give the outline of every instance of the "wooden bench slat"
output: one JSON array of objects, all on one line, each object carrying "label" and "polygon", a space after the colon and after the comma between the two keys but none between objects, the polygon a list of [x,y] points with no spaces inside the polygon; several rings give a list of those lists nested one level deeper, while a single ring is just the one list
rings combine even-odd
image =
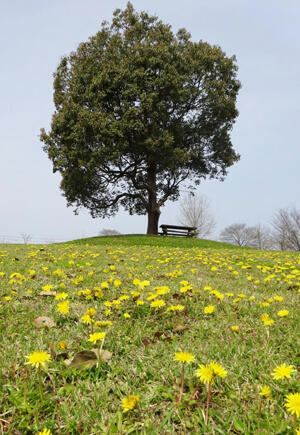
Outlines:
[{"label": "wooden bench slat", "polygon": [[196,235],[196,227],[183,226],[169,225],[163,224],[159,227],[162,228],[162,232],[158,233],[161,235],[168,236],[166,235],[174,236],[195,237]]}]

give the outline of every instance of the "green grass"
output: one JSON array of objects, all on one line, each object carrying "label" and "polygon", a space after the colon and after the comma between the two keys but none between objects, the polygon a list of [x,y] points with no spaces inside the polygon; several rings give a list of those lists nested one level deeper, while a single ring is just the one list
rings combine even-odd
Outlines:
[{"label": "green grass", "polygon": [[[257,251],[211,241],[170,237],[150,237],[137,235],[89,238],[67,243],[42,246],[0,245],[0,337],[2,345],[0,364],[0,428],[3,433],[35,434],[47,427],[54,434],[258,434],[258,423],[262,434],[292,434],[294,421],[285,406],[286,394],[299,392],[299,337],[300,257],[299,253]],[[112,353],[111,359],[79,370],[68,366],[76,353],[98,346],[88,341],[92,329],[80,320],[89,308],[95,308],[95,321],[110,320],[113,324],[106,332],[103,349]],[[217,379],[213,385],[207,425],[205,421],[208,386],[202,383],[193,401],[191,395],[199,380],[194,374],[200,364],[209,364],[212,360],[220,364],[227,370],[227,377]],[[40,395],[37,369],[25,364],[28,355],[38,350],[51,354],[51,362],[41,371],[44,399]],[[182,366],[173,356],[181,350],[192,353],[197,361],[185,366],[184,391],[180,402]],[[45,290],[68,294],[70,312],[65,316],[57,311],[58,302],[54,295],[44,296],[40,293]],[[284,362],[295,369],[290,379],[276,380],[272,377],[273,369]],[[121,401],[132,394],[141,396],[137,406],[124,414]],[[268,385],[273,393],[270,400],[263,399],[260,424],[258,420],[260,402],[259,385]],[[40,316],[47,316],[56,322],[56,326],[36,328],[33,320]],[[260,317],[265,313],[275,322],[266,327]],[[185,307],[177,315],[166,308],[178,305]],[[157,298],[166,304],[160,309],[150,307]],[[216,309],[210,314],[204,314],[204,308],[211,305]],[[288,310],[288,316],[280,317],[277,313],[281,310]],[[97,289],[106,282],[102,298]],[[179,332],[173,331],[179,324],[187,328]],[[240,328],[237,334],[230,329],[233,324]],[[138,279],[146,284],[143,288],[133,281]],[[106,302],[113,304],[108,316]],[[120,308],[115,308],[114,301],[120,300]],[[62,341],[66,343],[67,349],[59,348]],[[138,306],[136,300],[144,301]]]},{"label": "green grass", "polygon": [[245,248],[225,243],[203,239],[199,239],[187,237],[169,237],[150,235],[117,235],[115,236],[95,237],[76,240],[71,243],[78,244],[105,245],[116,246],[114,245],[137,246],[162,246],[177,247],[188,248],[197,247],[201,248],[230,249],[245,249]]}]

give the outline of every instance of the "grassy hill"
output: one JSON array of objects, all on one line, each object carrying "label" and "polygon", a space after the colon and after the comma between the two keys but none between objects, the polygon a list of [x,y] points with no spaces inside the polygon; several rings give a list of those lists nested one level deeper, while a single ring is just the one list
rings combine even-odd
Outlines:
[{"label": "grassy hill", "polygon": [[0,426],[3,433],[44,434],[248,434],[293,434],[298,425],[295,417],[300,407],[297,394],[300,390],[299,372],[300,360],[299,348],[300,318],[299,310],[300,268],[300,253],[258,251],[212,241],[171,237],[131,235],[90,238],[54,245],[0,245],[0,336],[2,345],[0,375]]},{"label": "grassy hill", "polygon": [[109,245],[113,246],[118,245],[135,246],[164,246],[186,248],[191,248],[195,247],[200,248],[231,249],[244,249],[244,248],[229,244],[220,242],[203,239],[199,239],[187,237],[170,237],[147,235],[135,235],[120,235],[108,236],[94,237],[75,240],[71,243],[80,244],[101,245]]}]

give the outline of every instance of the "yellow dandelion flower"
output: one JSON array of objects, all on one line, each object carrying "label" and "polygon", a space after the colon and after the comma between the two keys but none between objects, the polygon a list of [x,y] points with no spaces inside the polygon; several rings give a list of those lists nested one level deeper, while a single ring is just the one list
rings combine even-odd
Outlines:
[{"label": "yellow dandelion flower", "polygon": [[207,314],[212,313],[215,309],[215,307],[211,305],[209,306],[208,306],[204,308],[204,313]]},{"label": "yellow dandelion flower", "polygon": [[139,395],[135,396],[136,395],[130,395],[130,396],[124,399],[122,399],[121,404],[121,405],[123,408],[124,409],[123,412],[127,412],[130,410],[134,409],[137,404],[139,401]]},{"label": "yellow dandelion flower", "polygon": [[165,304],[164,300],[156,300],[152,302],[150,306],[153,307],[157,308],[161,308],[161,307],[165,306]]},{"label": "yellow dandelion flower", "polygon": [[171,306],[167,308],[167,311],[182,311],[185,307],[182,305],[174,305],[176,306]]},{"label": "yellow dandelion flower", "polygon": [[150,285],[150,281],[148,280],[144,280],[146,281],[143,281],[139,283],[139,287],[143,288]]},{"label": "yellow dandelion flower", "polygon": [[182,311],[185,307],[181,305],[178,305],[174,306],[174,311]]},{"label": "yellow dandelion flower", "polygon": [[200,381],[203,383],[209,383],[212,381],[213,377],[213,371],[208,363],[208,365],[200,365],[199,363],[199,367],[195,372],[196,377],[200,378]]},{"label": "yellow dandelion flower", "polygon": [[183,293],[187,292],[187,291],[192,289],[193,287],[192,285],[188,285],[180,288],[180,292]]},{"label": "yellow dandelion flower", "polygon": [[90,336],[88,340],[87,341],[93,342],[95,345],[97,341],[103,340],[106,334],[105,332],[97,332],[99,333],[90,334]]},{"label": "yellow dandelion flower", "polygon": [[195,356],[190,353],[183,351],[182,351],[175,353],[174,360],[174,361],[178,361],[183,364],[185,363],[190,364],[191,362],[195,362]]},{"label": "yellow dandelion flower", "polygon": [[291,378],[291,374],[296,371],[293,367],[292,365],[288,366],[287,367],[285,363],[283,364],[278,366],[273,370],[272,377],[277,380],[282,380],[285,378]]},{"label": "yellow dandelion flower", "polygon": [[218,292],[214,295],[219,299],[222,300],[224,299],[224,295],[222,293]]},{"label": "yellow dandelion flower", "polygon": [[283,297],[277,296],[275,296],[274,299],[275,300],[279,302],[283,301]]},{"label": "yellow dandelion flower", "polygon": [[60,349],[64,349],[63,350],[67,348],[67,346],[65,342],[64,341],[60,341],[58,344],[58,347],[59,345]]},{"label": "yellow dandelion flower", "polygon": [[156,294],[151,294],[147,299],[147,301],[150,301],[155,299],[159,296]]},{"label": "yellow dandelion flower", "polygon": [[102,328],[100,327],[108,328],[112,326],[113,322],[108,320],[103,320],[105,321],[96,321],[95,324],[95,328]]},{"label": "yellow dandelion flower", "polygon": [[53,285],[46,285],[42,287],[42,290],[46,291],[50,291],[53,287]]},{"label": "yellow dandelion flower", "polygon": [[104,295],[102,289],[101,291],[101,287],[94,287],[95,292],[95,296],[99,298],[102,298]]},{"label": "yellow dandelion flower", "polygon": [[286,401],[285,405],[288,411],[289,412],[293,415],[294,414],[296,414],[296,417],[300,418],[300,394],[298,393],[291,394],[293,393],[286,395]]},{"label": "yellow dandelion flower", "polygon": [[199,380],[203,383],[208,383],[213,382],[215,377],[218,376],[223,378],[223,377],[227,376],[227,371],[219,364],[214,361],[209,364],[205,365],[199,365],[199,369],[196,370],[195,375],[201,379]]},{"label": "yellow dandelion flower", "polygon": [[227,376],[227,371],[219,364],[214,361],[210,363],[210,366],[213,371],[213,373],[216,377],[217,376],[224,378],[223,377]]},{"label": "yellow dandelion flower", "polygon": [[29,359],[28,360],[25,364],[29,364],[37,368],[40,366],[45,367],[46,363],[50,361],[51,360],[51,356],[47,353],[43,351],[36,351],[27,356],[24,357]]},{"label": "yellow dandelion flower", "polygon": [[120,297],[119,300],[121,301],[129,299],[129,296],[128,295],[124,295]]},{"label": "yellow dandelion flower", "polygon": [[271,395],[271,391],[269,387],[270,386],[264,385],[262,386],[260,386],[260,390],[259,395],[260,395],[265,398],[268,399],[269,399]]},{"label": "yellow dandelion flower", "polygon": [[145,302],[142,300],[138,300],[136,301],[136,305],[140,306],[138,305],[143,305]]},{"label": "yellow dandelion flower", "polygon": [[283,317],[287,316],[289,315],[289,311],[287,310],[280,310],[277,314],[278,316]]},{"label": "yellow dandelion flower", "polygon": [[38,434],[36,435],[52,435],[51,431],[50,430],[50,429],[45,428],[42,432],[38,432]]},{"label": "yellow dandelion flower", "polygon": [[126,318],[130,318],[131,317],[129,313],[124,313],[124,317]]},{"label": "yellow dandelion flower", "polygon": [[263,320],[265,326],[269,326],[274,323],[274,320],[270,318],[265,318],[267,319]]},{"label": "yellow dandelion flower", "polygon": [[93,317],[95,315],[96,311],[94,308],[90,308],[86,310],[86,314],[90,316],[91,317]]},{"label": "yellow dandelion flower", "polygon": [[92,319],[89,314],[86,314],[82,316],[81,319],[83,323],[88,325],[92,323],[93,320]]},{"label": "yellow dandelion flower", "polygon": [[69,301],[67,300],[63,302],[62,302],[57,305],[57,311],[61,312],[60,313],[65,315],[66,314],[69,312]]},{"label": "yellow dandelion flower", "polygon": [[239,326],[235,325],[233,325],[232,324],[231,329],[233,332],[238,333],[239,331]]},{"label": "yellow dandelion flower", "polygon": [[132,291],[131,292],[131,296],[132,294],[133,298],[138,298],[140,296],[140,292]]}]

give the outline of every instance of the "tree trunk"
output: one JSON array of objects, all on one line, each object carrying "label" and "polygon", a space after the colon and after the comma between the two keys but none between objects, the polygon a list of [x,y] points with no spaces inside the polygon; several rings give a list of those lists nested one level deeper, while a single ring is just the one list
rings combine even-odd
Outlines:
[{"label": "tree trunk", "polygon": [[147,234],[151,234],[156,235],[158,234],[158,225],[160,214],[161,213],[157,201],[156,173],[156,166],[154,161],[150,161],[148,165],[148,184],[147,182],[149,188],[148,193],[148,221]]},{"label": "tree trunk", "polygon": [[156,235],[158,234],[158,226],[160,214],[160,211],[158,210],[150,210],[148,213],[148,221],[147,234],[151,234]]}]

